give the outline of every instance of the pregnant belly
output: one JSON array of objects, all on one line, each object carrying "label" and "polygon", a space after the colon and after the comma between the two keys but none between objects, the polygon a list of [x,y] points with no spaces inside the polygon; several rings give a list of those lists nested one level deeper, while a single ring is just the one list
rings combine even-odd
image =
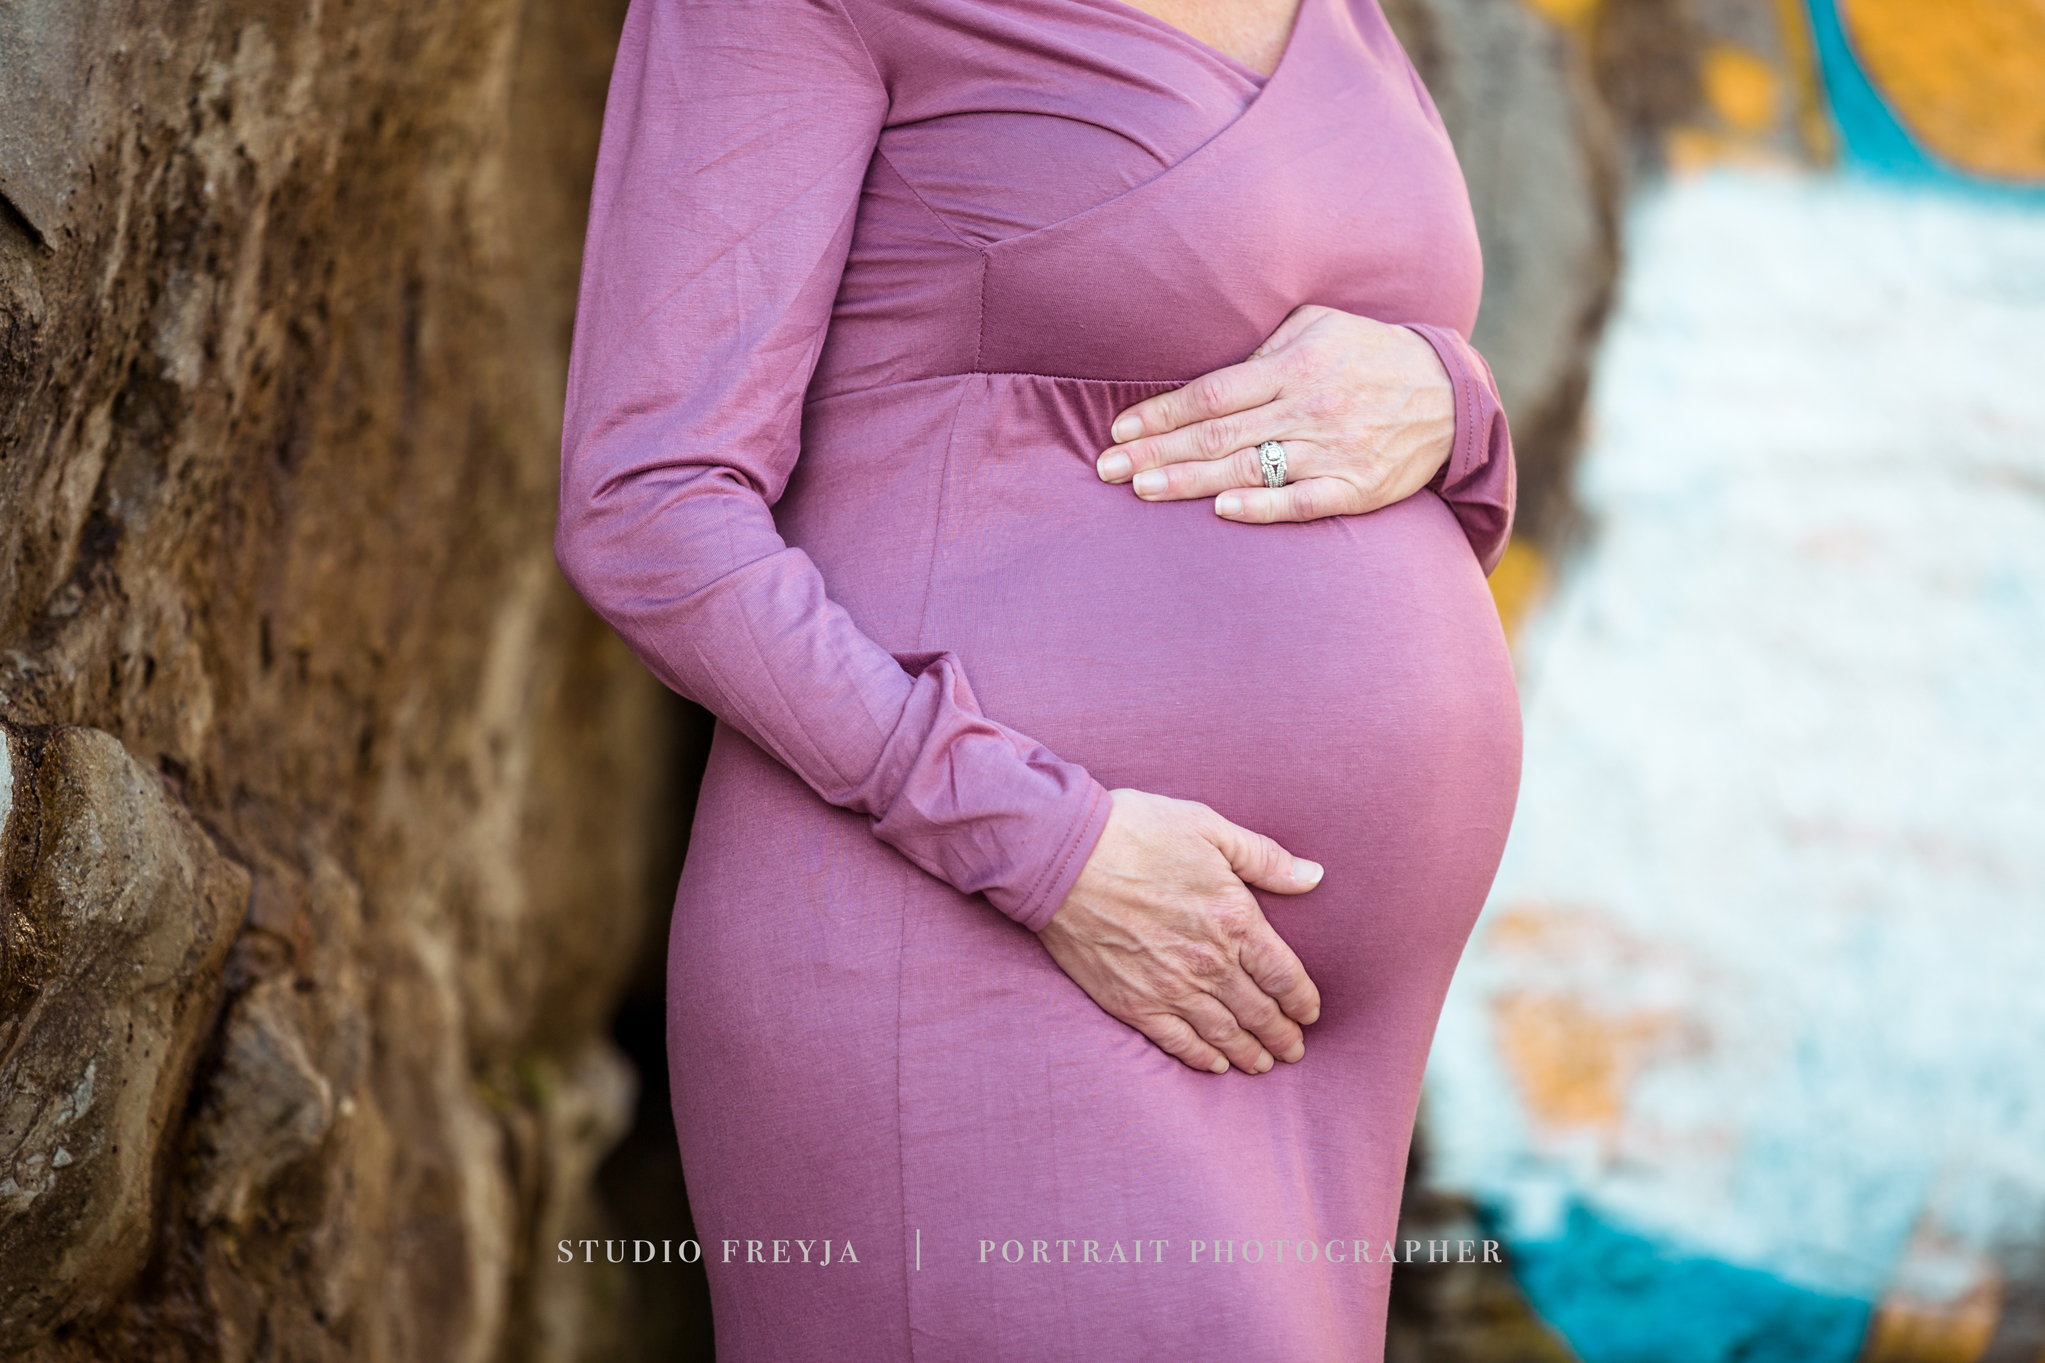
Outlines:
[{"label": "pregnant belly", "polygon": [[797,489],[787,521],[857,619],[891,648],[955,651],[985,712],[1088,768],[1101,782],[1197,800],[1330,866],[1363,858],[1378,866],[1431,857],[1463,865],[1480,902],[1504,838],[1517,788],[1520,734],[1514,678],[1495,610],[1473,554],[1447,505],[1428,491],[1370,515],[1261,527],[1219,519],[1208,501],[1154,504],[1098,480],[1091,465],[1115,413],[1158,387],[978,374],[835,413],[806,432],[821,477]]},{"label": "pregnant belly", "polygon": [[1331,852],[1331,841],[1370,840],[1471,796],[1490,808],[1516,790],[1520,731],[1512,674],[1494,607],[1457,521],[1431,492],[1368,516],[1291,525],[1245,526],[1218,519],[1208,503],[1148,504],[1121,488],[1086,482],[1000,497],[1000,505],[1036,513],[956,540],[931,579],[923,642],[958,652],[985,711],[1089,768],[1101,782],[1199,800],[1309,856]]}]

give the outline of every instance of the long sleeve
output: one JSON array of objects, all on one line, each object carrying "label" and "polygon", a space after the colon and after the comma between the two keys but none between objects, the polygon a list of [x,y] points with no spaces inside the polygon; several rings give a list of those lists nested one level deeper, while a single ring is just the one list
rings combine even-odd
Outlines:
[{"label": "long sleeve", "polygon": [[1434,325],[1408,324],[1432,344],[1451,380],[1455,403],[1455,436],[1449,461],[1429,486],[1444,498],[1460,522],[1487,576],[1498,565],[1510,536],[1516,500],[1516,473],[1507,421],[1490,368],[1468,341],[1453,329]]},{"label": "long sleeve", "polygon": [[792,770],[826,801],[869,817],[875,835],[930,873],[1037,930],[1055,913],[1106,824],[1107,792],[1084,770],[981,714],[956,657],[947,653],[890,654],[827,597],[815,564],[781,539],[771,514],[799,455],[802,397],[820,351],[888,96],[859,35],[835,0],[634,0],[617,57],[597,169],[568,384],[557,557],[571,582],[666,684],[702,704]]}]

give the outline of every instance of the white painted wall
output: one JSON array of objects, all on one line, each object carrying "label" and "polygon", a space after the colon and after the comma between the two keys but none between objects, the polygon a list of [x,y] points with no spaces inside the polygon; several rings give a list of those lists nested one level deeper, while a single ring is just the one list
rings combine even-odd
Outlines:
[{"label": "white painted wall", "polygon": [[1912,1227],[1959,1248],[1915,1256],[1921,1290],[1960,1292],[1980,1270],[1968,1250],[2008,1233],[2045,1237],[2045,209],[1825,177],[1725,170],[1671,183],[1636,202],[1620,299],[1595,382],[1581,496],[1599,522],[1593,541],[1521,636],[1527,760],[1519,814],[1495,893],[1450,996],[1430,1066],[1428,1112],[1437,1182],[1503,1206],[1523,1239],[1550,1234],[1571,1198],[1666,1245],[1870,1301],[1892,1285]]}]

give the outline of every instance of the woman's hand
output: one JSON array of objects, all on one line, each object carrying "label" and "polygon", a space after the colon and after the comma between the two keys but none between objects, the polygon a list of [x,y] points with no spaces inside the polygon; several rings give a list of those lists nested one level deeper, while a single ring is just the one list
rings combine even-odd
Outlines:
[{"label": "woman's hand", "polygon": [[1276,893],[1301,894],[1320,882],[1322,867],[1296,858],[1275,842],[1231,823],[1205,805],[1119,788],[1104,831],[1072,890],[1038,936],[1056,962],[1099,1006],[1193,1068],[1222,1074],[1231,1064],[1252,1075],[1271,1069],[1274,1055],[1294,1063],[1305,1054],[1301,1026],[1319,1018],[1320,998],[1299,959],[1272,929],[1245,883]]},{"label": "woman's hand", "polygon": [[[1245,522],[1301,521],[1370,511],[1403,499],[1426,486],[1449,457],[1455,433],[1454,396],[1449,378],[1430,343],[1415,331],[1316,305],[1298,307],[1247,362],[1209,373],[1184,387],[1137,404],[1118,416],[1110,433],[1118,443],[1098,459],[1099,476],[1109,484],[1133,480],[1136,495],[1155,502],[1214,496],[1217,515]],[[1273,439],[1284,443],[1288,481],[1281,489],[1265,488],[1255,447]]]}]

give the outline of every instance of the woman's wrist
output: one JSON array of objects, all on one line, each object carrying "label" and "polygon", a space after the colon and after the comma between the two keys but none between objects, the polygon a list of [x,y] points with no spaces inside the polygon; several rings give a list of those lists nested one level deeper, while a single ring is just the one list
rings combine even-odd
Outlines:
[{"label": "woman's wrist", "polygon": [[990,894],[990,902],[1033,932],[1042,932],[1070,896],[1102,836],[1112,812],[1112,796],[1098,781],[1088,777],[1087,800],[1046,861],[1046,871],[1038,883],[1010,908]]},{"label": "woman's wrist", "polygon": [[1433,357],[1448,397],[1448,420],[1441,433],[1438,447],[1440,459],[1432,480],[1445,484],[1457,478],[1459,459],[1475,422],[1475,380],[1460,352],[1461,337],[1448,329],[1422,323],[1406,323],[1402,327],[1424,341]]}]

